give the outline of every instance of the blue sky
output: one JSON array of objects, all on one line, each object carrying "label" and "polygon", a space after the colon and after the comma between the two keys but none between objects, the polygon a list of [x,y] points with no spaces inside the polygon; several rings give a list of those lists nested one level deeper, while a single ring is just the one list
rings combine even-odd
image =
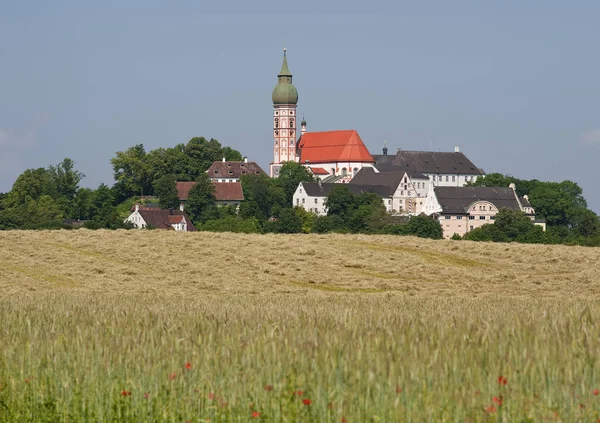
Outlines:
[{"label": "blue sky", "polygon": [[245,2],[224,2],[208,7],[200,2],[129,1],[125,2],[0,2],[0,192],[9,191],[15,178],[26,168],[44,167],[70,156],[86,176],[82,185],[113,184],[110,160],[116,152],[141,142],[149,149],[172,146],[196,136],[212,137],[239,150],[266,168],[271,158],[272,111],[271,96],[281,64],[282,47],[287,47],[289,63],[299,95],[298,113],[305,116],[310,130],[356,129],[372,152],[379,152],[385,139],[392,152],[397,148],[451,151],[455,145],[485,171],[507,173],[521,178],[557,181],[571,179],[580,184],[591,208],[600,213],[600,191],[597,187],[600,146],[600,56],[598,52],[600,3],[590,1],[486,2],[464,1],[354,4],[335,0],[326,4],[308,1],[291,5],[271,1],[255,5]]}]

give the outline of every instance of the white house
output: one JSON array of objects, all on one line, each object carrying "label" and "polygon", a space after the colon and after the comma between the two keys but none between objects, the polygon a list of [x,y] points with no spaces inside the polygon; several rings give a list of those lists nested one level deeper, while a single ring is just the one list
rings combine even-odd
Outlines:
[{"label": "white house", "polygon": [[177,210],[170,209],[166,210],[155,208],[142,208],[136,204],[132,212],[124,221],[131,223],[135,228],[140,229],[151,227],[157,229],[181,231],[184,232],[197,231],[190,219],[185,215],[183,205]]},{"label": "white house", "polygon": [[426,215],[437,215],[446,239],[456,234],[462,236],[472,230],[487,224],[493,224],[497,213],[503,208],[522,211],[532,219],[536,225],[540,225],[545,231],[545,222],[535,219],[535,212],[525,197],[520,198],[516,195],[516,185],[512,184],[508,187],[439,187],[431,188],[426,199]]}]

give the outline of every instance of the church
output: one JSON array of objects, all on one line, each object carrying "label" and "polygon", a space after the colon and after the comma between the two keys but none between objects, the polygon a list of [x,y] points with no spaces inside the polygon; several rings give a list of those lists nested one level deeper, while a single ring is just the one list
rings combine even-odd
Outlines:
[{"label": "church", "polygon": [[278,82],[272,93],[272,98],[274,110],[273,119],[273,137],[274,141],[273,160],[270,166],[270,177],[277,177],[282,164],[289,161],[295,161],[308,167],[317,178],[330,182],[347,183],[364,167],[374,166],[375,160],[366,147],[356,130],[338,130],[322,132],[307,132],[307,123],[303,119],[300,124],[300,135],[297,134],[297,112],[298,93],[292,82],[292,74],[289,69],[287,60],[286,49],[284,49],[283,62],[281,69],[278,75]]}]

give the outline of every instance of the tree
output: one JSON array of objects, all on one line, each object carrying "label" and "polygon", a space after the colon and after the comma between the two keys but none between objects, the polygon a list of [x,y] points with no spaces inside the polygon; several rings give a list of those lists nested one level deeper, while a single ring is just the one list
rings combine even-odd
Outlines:
[{"label": "tree", "polygon": [[304,166],[295,162],[286,162],[281,166],[278,178],[276,180],[278,184],[283,190],[285,194],[285,202],[287,208],[292,204],[294,194],[300,182],[313,182],[314,178],[311,172]]},{"label": "tree", "polygon": [[43,168],[28,169],[18,176],[14,184],[5,201],[5,206],[8,208],[29,203],[30,200],[36,200],[44,195],[55,196],[55,190],[53,186],[51,176],[47,170]]},{"label": "tree", "polygon": [[302,232],[302,219],[298,216],[293,208],[286,208],[280,210],[276,223],[275,228],[278,233],[298,233]]},{"label": "tree", "polygon": [[146,160],[146,152],[142,143],[129,148],[123,152],[117,152],[115,158],[111,159],[115,181],[122,185],[123,192],[128,196],[145,193],[150,194],[152,190],[152,182],[149,176],[150,170]]},{"label": "tree", "polygon": [[62,162],[55,166],[50,166],[48,170],[55,187],[57,196],[59,197],[63,197],[69,201],[69,202],[73,200],[79,187],[80,182],[85,175],[75,169],[75,162],[69,158],[65,158]]},{"label": "tree", "polygon": [[158,197],[159,201],[159,205],[161,209],[177,208],[180,203],[178,195],[177,187],[177,183],[176,179],[174,175],[169,174],[165,175],[154,181],[154,194]]},{"label": "tree", "polygon": [[327,209],[327,215],[337,215],[346,220],[358,206],[355,196],[345,184],[339,184],[332,188],[326,199],[324,204]]},{"label": "tree", "polygon": [[211,182],[209,177],[206,173],[202,173],[198,178],[195,185],[190,189],[186,206],[190,217],[194,223],[203,223],[206,219],[206,214],[215,203],[214,191],[215,191],[214,185]]},{"label": "tree", "polygon": [[410,218],[406,226],[407,234],[412,235],[423,238],[439,239],[443,239],[443,229],[438,221],[427,216],[420,215],[418,216],[414,216]]}]

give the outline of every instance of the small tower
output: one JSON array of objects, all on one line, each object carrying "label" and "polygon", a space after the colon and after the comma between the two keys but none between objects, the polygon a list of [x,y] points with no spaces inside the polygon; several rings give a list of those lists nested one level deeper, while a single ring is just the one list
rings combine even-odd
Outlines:
[{"label": "small tower", "polygon": [[307,131],[307,123],[303,116],[303,118],[301,122],[301,136],[305,134]]},{"label": "small tower", "polygon": [[273,120],[274,142],[273,160],[270,166],[270,177],[277,177],[279,174],[279,170],[282,164],[289,161],[297,161],[296,152],[296,107],[298,99],[298,94],[296,89],[292,83],[292,75],[288,67],[286,51],[284,47],[283,62],[282,67],[278,75],[278,82],[272,93],[272,98],[274,110]]},{"label": "small tower", "polygon": [[387,144],[385,140],[384,139],[383,150],[383,155],[386,156],[387,156],[388,152]]}]

